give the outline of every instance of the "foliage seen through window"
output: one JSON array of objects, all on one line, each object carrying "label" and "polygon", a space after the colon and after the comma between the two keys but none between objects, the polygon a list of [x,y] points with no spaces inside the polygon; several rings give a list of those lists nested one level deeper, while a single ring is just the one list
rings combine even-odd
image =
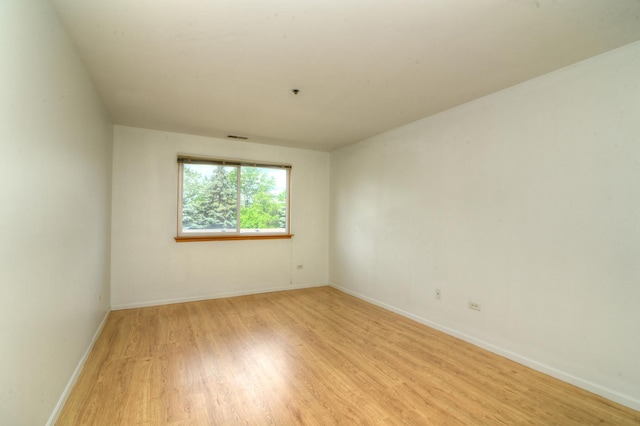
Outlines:
[{"label": "foliage seen through window", "polygon": [[281,233],[287,232],[287,193],[288,169],[241,166],[229,166],[213,164],[182,164],[182,233],[189,234],[197,233],[246,232]]}]

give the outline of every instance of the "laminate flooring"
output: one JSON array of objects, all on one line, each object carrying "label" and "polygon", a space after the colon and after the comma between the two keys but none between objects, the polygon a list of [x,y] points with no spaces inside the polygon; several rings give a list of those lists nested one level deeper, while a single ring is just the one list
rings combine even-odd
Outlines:
[{"label": "laminate flooring", "polygon": [[394,425],[589,425],[593,424],[640,425],[640,413],[565,383],[329,287],[307,289],[126,310],[112,312],[58,420],[57,425],[325,425],[341,424]]}]

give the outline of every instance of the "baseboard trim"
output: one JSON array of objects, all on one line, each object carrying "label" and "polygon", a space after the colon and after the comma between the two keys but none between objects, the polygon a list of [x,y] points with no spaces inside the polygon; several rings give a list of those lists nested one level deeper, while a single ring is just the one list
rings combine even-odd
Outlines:
[{"label": "baseboard trim", "polygon": [[92,350],[105,325],[111,311],[109,308],[105,314],[101,322],[93,336],[86,350],[81,358],[57,403],[46,424],[46,426],[54,426],[71,392],[81,373],[90,353]]},{"label": "baseboard trim", "polygon": [[613,390],[557,369],[522,355],[499,347],[456,330],[431,321],[388,304],[335,284],[336,283],[329,283],[330,286],[338,290],[388,310],[445,333],[504,357],[535,370],[603,397],[635,410],[640,411],[640,400],[628,395]]},{"label": "baseboard trim", "polygon": [[197,296],[180,298],[163,299],[145,302],[138,302],[134,303],[113,305],[111,309],[114,311],[146,307],[166,305],[173,304],[208,300],[249,295],[275,292],[327,286],[327,283],[318,283],[316,284],[294,285],[290,285],[267,288],[229,292],[215,293]]}]

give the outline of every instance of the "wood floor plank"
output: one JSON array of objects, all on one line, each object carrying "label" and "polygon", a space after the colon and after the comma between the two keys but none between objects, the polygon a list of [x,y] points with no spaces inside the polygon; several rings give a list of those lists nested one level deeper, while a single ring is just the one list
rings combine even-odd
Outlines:
[{"label": "wood floor plank", "polygon": [[296,424],[473,425],[587,425],[591,424],[640,425],[640,413],[535,371],[329,287],[307,289],[112,312],[56,424],[60,425],[291,425]]}]

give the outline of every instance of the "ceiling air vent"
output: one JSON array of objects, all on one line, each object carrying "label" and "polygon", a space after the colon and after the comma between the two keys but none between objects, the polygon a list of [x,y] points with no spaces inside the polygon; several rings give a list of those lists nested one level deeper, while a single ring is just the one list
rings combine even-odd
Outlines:
[{"label": "ceiling air vent", "polygon": [[236,135],[227,135],[227,138],[241,140],[247,140],[248,138],[248,137]]}]

